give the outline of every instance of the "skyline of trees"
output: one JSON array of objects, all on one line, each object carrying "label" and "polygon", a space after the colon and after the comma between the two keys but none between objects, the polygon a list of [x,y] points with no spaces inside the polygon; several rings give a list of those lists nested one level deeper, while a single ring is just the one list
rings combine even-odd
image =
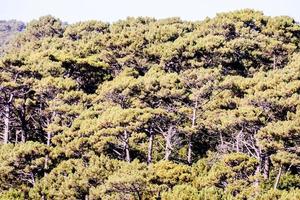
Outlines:
[{"label": "skyline of trees", "polygon": [[147,17],[129,18],[110,24],[93,20],[69,25],[52,16],[44,16],[27,24],[26,29],[11,40],[0,60],[0,120],[1,135],[0,154],[0,199],[206,199],[300,199],[300,193],[300,39],[300,25],[291,18],[285,16],[269,17],[258,11],[246,9],[237,11],[217,14],[216,17],[197,22],[184,21],[178,18],[156,19]]}]

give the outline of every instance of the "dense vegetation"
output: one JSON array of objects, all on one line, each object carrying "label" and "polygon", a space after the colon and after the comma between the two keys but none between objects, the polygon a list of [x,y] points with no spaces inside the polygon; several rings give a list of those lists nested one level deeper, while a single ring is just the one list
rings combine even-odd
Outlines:
[{"label": "dense vegetation", "polygon": [[150,18],[130,18],[111,24],[95,21],[90,21],[67,25],[52,16],[46,16],[29,23],[24,31],[11,42],[0,62],[0,123],[2,143],[0,147],[0,199],[176,199],[300,199],[300,26],[291,17],[269,17],[251,9],[219,14],[214,18],[198,22],[183,21],[177,18],[158,20]]}]

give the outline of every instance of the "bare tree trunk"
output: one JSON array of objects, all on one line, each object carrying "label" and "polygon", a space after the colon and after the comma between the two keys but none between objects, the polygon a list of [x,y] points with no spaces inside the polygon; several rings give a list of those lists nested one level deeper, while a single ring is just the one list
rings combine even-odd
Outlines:
[{"label": "bare tree trunk", "polygon": [[125,130],[124,133],[124,145],[125,155],[125,159],[128,163],[129,162],[131,161],[129,147],[129,136],[127,130]]},{"label": "bare tree trunk", "polygon": [[224,142],[222,132],[220,132],[219,136],[220,134],[220,141],[222,148],[224,146]]},{"label": "bare tree trunk", "polygon": [[15,136],[15,144],[19,143],[18,142],[18,137],[19,133],[20,132],[16,131]]},{"label": "bare tree trunk", "polygon": [[138,200],[142,200],[142,196],[139,192],[135,192],[137,193]]},{"label": "bare tree trunk", "polygon": [[260,193],[259,192],[258,189],[259,191],[259,184],[260,184],[258,176],[259,176],[261,168],[260,163],[259,164],[256,168],[255,172],[255,176],[256,176],[254,183],[253,182],[254,185],[256,194]]},{"label": "bare tree trunk", "polygon": [[[192,162],[192,134],[191,134],[188,139],[188,164],[191,164]],[[196,100],[195,103],[193,110],[192,121],[192,129],[196,128],[195,127],[196,121],[196,113],[198,105],[198,100]]]},{"label": "bare tree trunk", "polygon": [[9,99],[6,104],[4,110],[4,126],[3,139],[3,143],[6,144],[8,143],[9,139],[9,132],[10,116],[10,104],[13,98],[13,95],[11,94]]},{"label": "bare tree trunk", "polygon": [[192,164],[192,136],[193,135],[189,136],[188,147],[188,163],[189,165]]},{"label": "bare tree trunk", "polygon": [[270,159],[268,155],[264,155],[264,160],[263,164],[264,162],[263,172],[263,176],[265,180],[268,180],[269,178],[270,164]]},{"label": "bare tree trunk", "polygon": [[240,152],[240,146],[239,148],[240,142],[240,136],[242,133],[243,129],[241,129],[241,131],[237,134],[236,139],[236,152]]},{"label": "bare tree trunk", "polygon": [[49,132],[47,132],[47,146],[50,146],[51,144],[51,133]]},{"label": "bare tree trunk", "polygon": [[259,148],[255,148],[256,155],[256,159],[257,158],[259,162],[258,161],[258,166],[256,167],[255,174],[256,178],[255,179],[254,186],[256,189],[255,188],[256,194],[259,194],[259,186],[260,184],[259,177],[261,174],[262,165],[263,159],[261,155],[261,149]]},{"label": "bare tree trunk", "polygon": [[[51,143],[51,133],[49,132],[47,132],[47,146],[50,147]],[[47,154],[45,158],[44,169],[47,170],[48,168],[49,155]]]},{"label": "bare tree trunk", "polygon": [[280,165],[278,173],[276,177],[274,185],[274,189],[277,189],[278,185],[279,184],[282,173],[282,165]]},{"label": "bare tree trunk", "polygon": [[[55,116],[56,116],[56,112],[54,111],[52,114],[51,118],[48,118],[45,122],[44,126],[46,127],[44,128],[48,127],[50,127],[48,126],[52,123],[50,122],[53,121]],[[44,175],[45,175],[48,173],[46,172],[49,168],[48,164],[49,162],[49,154],[50,153],[46,154],[45,158],[44,169],[45,170]],[[52,136],[51,132],[47,131],[47,135],[46,137],[47,141],[46,143],[47,147],[50,147],[51,146],[51,142]]]},{"label": "bare tree trunk", "polygon": [[6,144],[8,143],[9,137],[9,132],[10,114],[9,116],[10,112],[10,108],[9,105],[6,105],[5,107],[4,122],[4,128],[3,139],[3,143]]},{"label": "bare tree trunk", "polygon": [[273,69],[276,69],[276,55],[274,53],[273,58]]},{"label": "bare tree trunk", "polygon": [[35,183],[35,178],[33,173],[31,171],[30,175],[31,179],[30,182],[34,187]]},{"label": "bare tree trunk", "polygon": [[171,151],[171,144],[170,140],[167,139],[166,143],[165,154],[165,160],[169,160],[170,159]]},{"label": "bare tree trunk", "polygon": [[152,161],[152,155],[153,147],[154,135],[151,131],[150,133],[149,142],[148,149],[147,164],[150,164]]},{"label": "bare tree trunk", "polygon": [[170,158],[170,156],[172,152],[172,142],[173,132],[173,128],[174,127],[170,126],[166,135],[165,136],[166,143],[165,150],[165,160],[169,160]]},{"label": "bare tree trunk", "polygon": [[25,131],[24,130],[20,130],[21,134],[21,142],[23,143],[27,142],[26,141]]}]

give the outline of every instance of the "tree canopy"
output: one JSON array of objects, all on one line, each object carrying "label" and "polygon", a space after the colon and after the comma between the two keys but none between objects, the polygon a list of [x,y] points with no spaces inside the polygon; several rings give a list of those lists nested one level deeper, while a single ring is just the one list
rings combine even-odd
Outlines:
[{"label": "tree canopy", "polygon": [[0,199],[177,199],[300,199],[300,25],[288,16],[269,17],[258,11],[246,9],[237,11],[217,14],[215,17],[196,22],[185,21],[178,18],[157,19],[144,17],[124,19],[111,24],[93,20],[69,25],[52,16],[44,16],[27,24],[25,30],[11,39],[0,59],[0,126],[1,130],[0,159]]}]

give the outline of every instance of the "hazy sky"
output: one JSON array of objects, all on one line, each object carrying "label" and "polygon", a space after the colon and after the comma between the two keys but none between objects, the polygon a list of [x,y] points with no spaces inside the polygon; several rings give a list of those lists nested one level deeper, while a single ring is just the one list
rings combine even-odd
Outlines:
[{"label": "hazy sky", "polygon": [[0,0],[1,4],[0,9],[0,19],[14,19],[21,20],[26,22],[44,15],[50,14],[61,19],[62,21],[73,22],[82,21],[90,19],[97,19],[107,22],[111,22],[131,16],[147,16],[159,18],[174,17],[180,17],[185,20],[202,20],[207,16],[212,17],[219,12],[230,11],[245,8],[253,8],[262,11],[267,15],[273,16],[280,15],[288,15],[294,18],[299,22],[300,20],[300,0]]}]

